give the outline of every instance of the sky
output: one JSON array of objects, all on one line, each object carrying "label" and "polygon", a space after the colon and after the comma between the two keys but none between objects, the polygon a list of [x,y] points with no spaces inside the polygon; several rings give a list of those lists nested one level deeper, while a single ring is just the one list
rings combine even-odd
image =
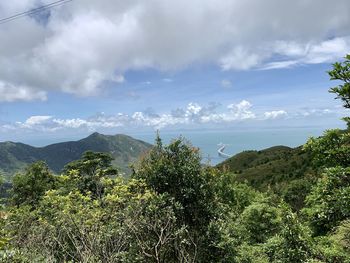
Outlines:
[{"label": "sky", "polygon": [[[330,128],[345,127],[340,118],[348,114],[327,90],[338,83],[330,81],[327,72],[335,61],[340,61],[350,50],[350,1],[346,0],[190,0],[98,0],[72,0],[43,12],[0,24],[0,141],[7,140],[29,142],[33,140],[51,141],[81,137],[96,131],[107,134],[183,130],[240,130],[251,129],[305,127]],[[14,0],[0,2],[0,19],[50,3],[54,0]]]}]

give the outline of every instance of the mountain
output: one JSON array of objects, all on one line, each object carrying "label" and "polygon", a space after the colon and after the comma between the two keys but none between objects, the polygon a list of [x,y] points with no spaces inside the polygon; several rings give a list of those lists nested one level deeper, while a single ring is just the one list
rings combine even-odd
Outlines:
[{"label": "mountain", "polygon": [[312,166],[310,156],[302,150],[302,147],[292,148],[284,146],[277,146],[259,151],[244,151],[228,159],[217,165],[220,170],[234,173],[236,180],[241,182],[245,181],[252,186],[260,190],[266,190],[271,187],[279,190],[294,180],[304,179],[309,176],[312,176],[315,172]]},{"label": "mountain", "polygon": [[148,151],[152,145],[147,143],[122,134],[112,135],[105,135],[97,133],[94,133],[83,139],[76,141],[71,141],[53,144],[43,147],[35,147],[21,143],[7,142],[0,143],[0,172],[5,175],[5,178],[8,179],[16,172],[21,170],[29,164],[36,161],[41,160],[45,161],[48,165],[55,173],[59,173],[66,164],[74,160],[79,159],[84,152],[89,150],[99,152],[109,152],[115,159],[113,162],[116,166],[120,168],[122,172],[128,173],[129,171],[128,165],[136,160],[144,153]]}]

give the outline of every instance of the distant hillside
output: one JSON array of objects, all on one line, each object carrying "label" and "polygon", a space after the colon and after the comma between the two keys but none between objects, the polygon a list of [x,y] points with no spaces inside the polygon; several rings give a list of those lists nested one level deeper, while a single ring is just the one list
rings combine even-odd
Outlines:
[{"label": "distant hillside", "polygon": [[38,160],[44,160],[55,173],[59,173],[66,164],[81,157],[82,153],[89,150],[99,152],[109,152],[115,159],[113,163],[124,172],[128,172],[128,165],[134,161],[144,153],[150,149],[151,145],[140,140],[137,140],[129,136],[119,134],[111,136],[95,133],[79,141],[72,141],[53,144],[43,147],[34,147],[22,143],[6,142],[0,143],[0,172],[8,179],[17,171],[21,170],[29,164]]},{"label": "distant hillside", "polygon": [[224,171],[235,173],[237,181],[246,181],[251,185],[260,190],[265,190],[270,187],[274,188],[285,185],[294,180],[302,179],[314,173],[311,164],[311,160],[307,153],[303,152],[301,147],[293,148],[282,146],[276,146],[260,151],[244,151],[232,157],[217,165],[217,168]]}]

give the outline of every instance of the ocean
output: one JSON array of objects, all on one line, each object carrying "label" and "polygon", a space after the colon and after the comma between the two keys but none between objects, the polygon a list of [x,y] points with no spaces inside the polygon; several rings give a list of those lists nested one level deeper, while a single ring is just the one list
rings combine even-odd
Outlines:
[{"label": "ocean", "polygon": [[[203,158],[203,162],[215,165],[226,159],[218,155],[219,144],[225,144],[226,146],[224,153],[229,155],[233,155],[246,150],[259,150],[274,146],[281,145],[292,147],[296,147],[305,143],[309,137],[314,136],[316,137],[322,135],[324,128],[291,128],[287,129],[267,129],[238,131],[194,131],[172,132],[160,132],[160,136],[164,143],[167,144],[172,140],[181,136],[190,141],[192,145],[199,148]],[[136,134],[129,134],[136,138],[150,143],[154,143],[155,133],[140,133]]]}]

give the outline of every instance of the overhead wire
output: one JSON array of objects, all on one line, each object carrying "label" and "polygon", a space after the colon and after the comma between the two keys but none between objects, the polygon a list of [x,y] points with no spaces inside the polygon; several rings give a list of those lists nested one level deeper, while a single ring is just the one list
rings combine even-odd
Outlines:
[{"label": "overhead wire", "polygon": [[0,19],[0,24],[2,24],[7,23],[20,18],[34,14],[50,9],[54,7],[62,5],[72,1],[74,0],[60,0],[53,2],[33,9],[32,9],[19,13]]}]

